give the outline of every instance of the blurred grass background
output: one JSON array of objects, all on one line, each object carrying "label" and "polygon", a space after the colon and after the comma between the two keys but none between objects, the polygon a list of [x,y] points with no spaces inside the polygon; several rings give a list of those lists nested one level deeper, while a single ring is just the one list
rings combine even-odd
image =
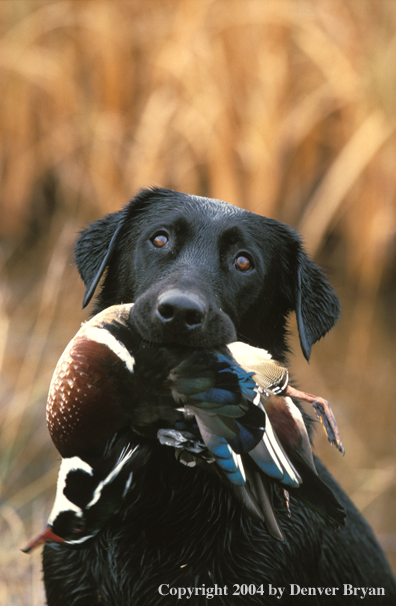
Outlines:
[{"label": "blurred grass background", "polygon": [[396,2],[390,0],[186,0],[75,1],[3,0],[0,4],[0,272],[0,470],[0,605],[40,606],[44,603],[39,552],[27,557],[18,549],[45,524],[53,499],[59,459],[46,430],[44,408],[49,381],[57,359],[87,314],[81,312],[83,289],[73,265],[72,247],[80,227],[106,213],[118,209],[141,187],[157,185],[218,198],[291,224],[301,231],[308,251],[326,270],[341,299],[344,317],[328,337],[315,346],[309,366],[301,356],[292,323],[294,353],[291,368],[301,387],[329,399],[336,414],[346,450],[344,459],[330,446],[319,428],[314,447],[373,527],[396,571],[396,414],[396,346],[395,196],[396,192]]}]

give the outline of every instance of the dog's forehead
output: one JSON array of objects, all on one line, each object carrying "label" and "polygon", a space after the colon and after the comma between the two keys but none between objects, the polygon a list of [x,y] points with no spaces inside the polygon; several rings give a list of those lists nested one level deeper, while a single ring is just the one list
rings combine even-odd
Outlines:
[{"label": "dog's forehead", "polygon": [[177,220],[182,217],[196,225],[202,222],[208,225],[208,221],[211,223],[220,223],[223,225],[227,223],[235,224],[242,214],[247,215],[252,214],[247,211],[221,200],[186,194],[178,194],[174,196],[170,196],[165,199],[161,199],[160,204],[154,203],[146,210],[146,218],[151,217],[160,220],[172,221]]},{"label": "dog's forehead", "polygon": [[239,215],[246,211],[243,210],[222,200],[203,197],[192,195],[189,201],[191,206],[195,211],[198,207],[205,213],[206,217],[213,219],[226,216],[230,217]]}]

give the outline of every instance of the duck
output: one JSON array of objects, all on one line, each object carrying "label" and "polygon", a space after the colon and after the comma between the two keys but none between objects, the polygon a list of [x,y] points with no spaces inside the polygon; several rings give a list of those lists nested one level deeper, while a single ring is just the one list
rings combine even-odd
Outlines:
[{"label": "duck", "polygon": [[[145,464],[154,442],[173,450],[179,462],[192,468],[198,465],[219,478],[243,504],[252,516],[264,523],[270,535],[280,541],[286,540],[274,509],[274,486],[281,491],[287,505],[289,491],[300,492],[303,500],[329,526],[337,528],[345,523],[345,511],[332,492],[317,474],[310,444],[301,413],[286,392],[284,376],[273,388],[272,370],[279,366],[274,360],[265,372],[258,364],[260,357],[270,360],[265,350],[251,351],[239,343],[208,350],[194,350],[180,345],[147,343],[140,335],[134,324],[134,304],[121,304],[107,308],[83,324],[60,357],[51,380],[46,407],[47,425],[52,440],[62,459],[59,471],[55,501],[45,529],[23,550],[28,553],[38,545],[48,541],[59,541],[78,548],[93,539],[115,512],[119,510],[129,494],[139,488],[134,481],[135,471]],[[124,432],[130,437],[126,443]]]}]

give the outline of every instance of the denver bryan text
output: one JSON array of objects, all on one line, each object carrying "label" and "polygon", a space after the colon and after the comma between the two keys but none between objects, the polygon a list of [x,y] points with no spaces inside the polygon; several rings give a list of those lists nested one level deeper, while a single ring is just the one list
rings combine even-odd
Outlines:
[{"label": "denver bryan text", "polygon": [[[355,587],[350,584],[344,584],[342,588],[336,587],[302,587],[297,584],[290,584],[290,591],[289,595],[302,595],[307,596],[324,595],[333,596],[337,595],[350,596],[359,596],[362,600],[367,596],[385,596],[385,589],[381,587]],[[272,588],[276,590],[278,591],[284,588]],[[277,596],[281,598],[281,593]],[[277,595],[276,592],[271,595]],[[271,588],[270,584],[268,588]]]}]

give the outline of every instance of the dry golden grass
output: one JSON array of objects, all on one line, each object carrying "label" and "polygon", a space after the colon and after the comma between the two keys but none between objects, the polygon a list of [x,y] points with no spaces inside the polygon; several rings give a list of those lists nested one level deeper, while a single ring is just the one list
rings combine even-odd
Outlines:
[{"label": "dry golden grass", "polygon": [[1,470],[0,539],[0,604],[39,606],[43,604],[39,553],[27,558],[17,549],[45,523],[53,495],[57,455],[49,440],[44,421],[44,405],[50,377],[58,356],[83,319],[80,309],[83,291],[72,265],[72,247],[77,231],[85,222],[120,207],[139,188],[154,184],[218,198],[292,224],[302,231],[308,250],[326,267],[342,298],[344,315],[339,327],[315,348],[309,368],[297,353],[293,369],[301,384],[332,400],[348,452],[342,461],[318,432],[317,449],[375,529],[396,570],[396,523],[394,518],[396,475],[394,402],[396,383],[394,376],[395,229],[396,3],[390,0],[161,0],[101,1],[3,0],[0,5],[0,162],[1,171],[0,222],[0,361],[3,377],[0,387],[0,466]]}]

